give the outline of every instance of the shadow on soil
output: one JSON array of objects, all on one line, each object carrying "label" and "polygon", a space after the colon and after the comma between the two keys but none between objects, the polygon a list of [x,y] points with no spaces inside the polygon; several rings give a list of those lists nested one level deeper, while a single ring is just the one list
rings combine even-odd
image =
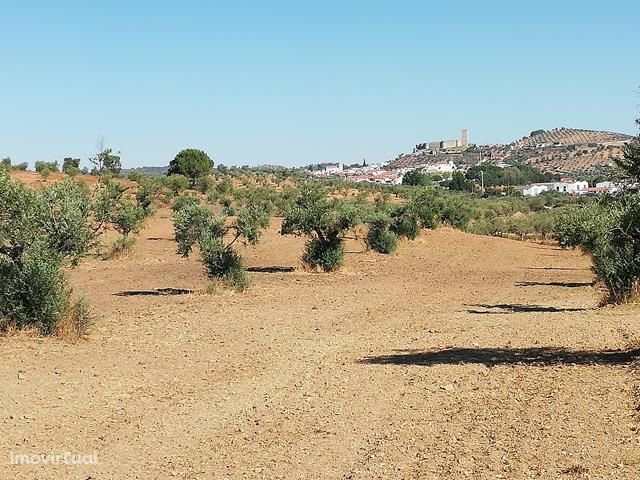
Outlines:
[{"label": "shadow on soil", "polygon": [[286,266],[271,266],[267,267],[249,267],[245,269],[250,272],[269,273],[287,273],[296,271],[294,267]]},{"label": "shadow on soil", "polygon": [[487,304],[478,304],[469,306],[473,307],[477,307],[485,310],[480,310],[476,308],[467,310],[468,313],[477,314],[494,314],[517,313],[547,313],[570,312],[576,312],[585,311],[588,309],[582,308],[558,307],[553,307],[537,305],[513,304],[497,304],[493,305]]},{"label": "shadow on soil", "polygon": [[540,282],[531,281],[527,282],[519,282],[515,285],[519,287],[538,286],[551,286],[571,288],[588,287],[593,286],[593,282]]},{"label": "shadow on soil", "polygon": [[520,267],[527,270],[550,270],[571,271],[588,271],[591,269],[587,268],[582,268],[562,267]]},{"label": "shadow on soil", "polygon": [[147,240],[154,241],[174,241],[174,239],[173,238],[155,237],[147,237]]},{"label": "shadow on soil", "polygon": [[433,351],[400,350],[397,354],[369,357],[358,362],[364,364],[432,366],[446,364],[482,364],[489,367],[501,365],[527,365],[543,367],[566,364],[571,365],[628,365],[635,361],[640,355],[640,348],[628,350],[568,350],[563,348],[543,347],[541,348],[515,348],[511,349],[489,348],[455,348]]},{"label": "shadow on soil", "polygon": [[113,294],[119,296],[151,296],[174,295],[185,295],[194,293],[194,291],[189,289],[169,288],[159,288],[161,289],[147,290],[137,290],[123,291]]}]

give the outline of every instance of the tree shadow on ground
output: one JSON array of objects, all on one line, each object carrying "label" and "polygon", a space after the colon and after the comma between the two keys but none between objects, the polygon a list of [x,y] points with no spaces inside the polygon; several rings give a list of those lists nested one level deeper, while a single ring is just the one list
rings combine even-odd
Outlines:
[{"label": "tree shadow on ground", "polygon": [[549,250],[554,250],[559,251],[566,250],[556,245],[538,244],[529,242],[527,245],[528,247],[536,249]]},{"label": "tree shadow on ground", "polygon": [[296,268],[289,266],[270,266],[266,267],[249,267],[245,269],[250,272],[269,273],[287,273],[294,272]]},{"label": "tree shadow on ground", "polygon": [[156,237],[147,237],[147,240],[154,241],[174,241],[174,238]]},{"label": "tree shadow on ground", "polygon": [[185,295],[194,293],[194,291],[189,289],[171,288],[158,288],[160,289],[146,290],[135,290],[123,291],[113,294],[119,296],[152,296],[175,295]]},{"label": "tree shadow on ground", "polygon": [[476,308],[466,310],[468,313],[477,314],[494,314],[517,313],[547,313],[570,312],[576,312],[585,311],[588,309],[582,308],[560,307],[554,307],[537,305],[515,304],[496,304],[492,305],[488,304],[476,304],[468,306],[482,308],[486,310],[480,310]]},{"label": "tree shadow on ground", "polygon": [[551,270],[572,271],[588,271],[591,269],[587,268],[583,268],[565,267],[521,267],[522,269],[531,270]]},{"label": "tree shadow on ground", "polygon": [[414,365],[427,366],[461,364],[482,364],[488,367],[503,365],[528,365],[541,367],[559,365],[628,365],[635,361],[640,355],[640,348],[625,350],[574,350],[552,347],[542,347],[538,348],[454,348],[430,351],[400,350],[396,354],[368,357],[362,359],[358,363],[369,364],[392,365]]},{"label": "tree shadow on ground", "polygon": [[551,286],[571,288],[587,287],[593,286],[593,282],[546,282],[529,281],[525,282],[519,282],[515,285],[519,287],[538,286]]}]

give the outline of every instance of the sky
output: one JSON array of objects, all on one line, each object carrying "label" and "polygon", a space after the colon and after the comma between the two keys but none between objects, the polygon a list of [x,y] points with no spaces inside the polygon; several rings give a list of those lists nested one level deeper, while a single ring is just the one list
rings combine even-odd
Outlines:
[{"label": "sky", "polygon": [[468,128],[470,143],[508,143],[541,128],[570,127],[636,134],[634,119],[640,115],[640,59],[638,49],[639,0],[487,1],[258,1],[36,1],[0,1],[0,157],[10,156],[15,163],[60,160],[67,156],[86,158],[94,154],[100,140],[121,153],[124,167],[167,165],[179,150],[190,147],[204,149],[218,165],[273,164],[299,166],[322,162],[384,162],[422,142],[459,137],[461,128]]}]

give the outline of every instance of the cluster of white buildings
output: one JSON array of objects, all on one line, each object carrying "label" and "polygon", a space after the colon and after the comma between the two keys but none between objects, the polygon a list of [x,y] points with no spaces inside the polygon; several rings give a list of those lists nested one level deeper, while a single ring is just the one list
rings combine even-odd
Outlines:
[{"label": "cluster of white buildings", "polygon": [[323,165],[322,169],[311,173],[317,178],[340,178],[357,183],[365,182],[392,185],[397,185],[402,183],[403,172],[384,170],[382,166],[378,164],[370,165],[365,165],[357,167],[344,168],[343,164],[339,163],[327,164]]},{"label": "cluster of white buildings", "polygon": [[[446,178],[458,170],[462,171],[466,170],[458,166],[452,161],[448,161],[422,165],[416,167],[387,170],[380,164],[369,165],[363,164],[362,166],[345,168],[342,163],[336,163],[324,164],[320,170],[313,171],[312,175],[318,178],[341,178],[356,183],[371,183],[391,185],[400,185],[405,174],[413,170],[417,170],[434,175],[440,175]],[[537,196],[546,192],[554,192],[577,195],[605,193],[614,193],[619,189],[613,182],[601,182],[592,187],[585,181],[575,181],[571,179],[563,179],[556,182],[536,183],[528,185],[514,187],[524,196]],[[503,168],[509,165],[504,164],[499,166]]]},{"label": "cluster of white buildings", "polygon": [[514,187],[525,196],[537,196],[545,192],[556,192],[580,195],[586,194],[609,193],[614,193],[617,189],[616,185],[611,182],[603,182],[597,183],[595,187],[590,187],[587,181],[576,181],[564,179],[558,182],[542,183],[537,183],[525,186]]}]

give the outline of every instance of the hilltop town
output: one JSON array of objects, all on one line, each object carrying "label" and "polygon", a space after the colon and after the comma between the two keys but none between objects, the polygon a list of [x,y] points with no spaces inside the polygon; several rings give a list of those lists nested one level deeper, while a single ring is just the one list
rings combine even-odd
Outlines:
[{"label": "hilltop town", "polygon": [[536,185],[525,185],[518,188],[524,195],[536,195],[542,191],[551,190],[563,192],[593,192],[612,189],[612,184],[600,182],[590,188],[585,179],[606,176],[613,164],[614,158],[622,156],[622,146],[634,137],[612,132],[558,128],[551,130],[535,130],[529,135],[508,144],[490,144],[481,145],[470,143],[468,130],[463,129],[459,139],[428,141],[416,144],[410,152],[404,153],[385,163],[369,165],[365,162],[348,166],[340,163],[322,164],[310,168],[314,177],[323,178],[339,177],[356,183],[365,182],[385,184],[401,184],[405,174],[415,170],[441,178],[449,177],[455,172],[467,172],[472,166],[494,166],[502,169],[520,165],[529,165],[542,173],[558,176],[562,181]]}]

